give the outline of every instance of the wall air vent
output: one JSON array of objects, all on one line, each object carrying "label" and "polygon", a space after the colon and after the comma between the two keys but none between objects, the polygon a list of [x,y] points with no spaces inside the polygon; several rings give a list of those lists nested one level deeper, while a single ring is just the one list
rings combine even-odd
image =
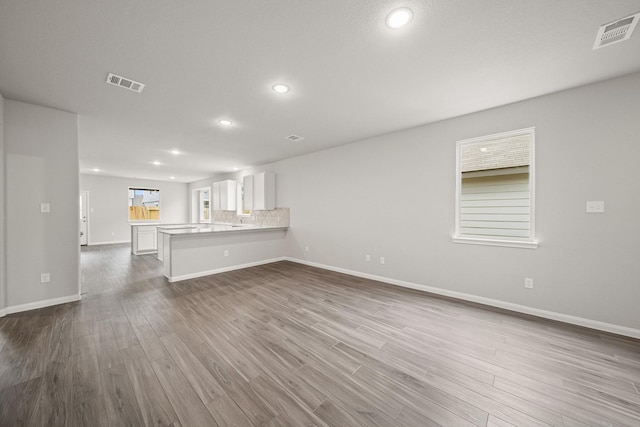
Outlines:
[{"label": "wall air vent", "polygon": [[109,73],[106,82],[113,85],[117,86],[134,91],[134,92],[141,93],[145,86],[145,84],[140,83],[124,77]]},{"label": "wall air vent", "polygon": [[601,26],[596,37],[593,47],[593,50],[629,39],[640,18],[640,12],[629,16]]},{"label": "wall air vent", "polygon": [[287,139],[296,142],[302,141],[304,138],[300,136],[296,135],[290,135],[285,138]]}]

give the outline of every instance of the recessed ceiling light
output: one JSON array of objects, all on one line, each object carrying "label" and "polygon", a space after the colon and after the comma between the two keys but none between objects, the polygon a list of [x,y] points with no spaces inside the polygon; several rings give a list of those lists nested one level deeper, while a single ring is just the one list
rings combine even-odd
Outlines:
[{"label": "recessed ceiling light", "polygon": [[177,178],[175,176],[171,176],[170,179],[173,180]]},{"label": "recessed ceiling light", "polygon": [[218,121],[219,124],[223,126],[230,126],[232,123],[233,122],[227,119],[222,119]]},{"label": "recessed ceiling light", "polygon": [[234,172],[235,171],[238,171],[240,169],[237,167],[233,167]]},{"label": "recessed ceiling light", "polygon": [[157,161],[153,161],[152,164],[157,166],[161,165],[161,162]]},{"label": "recessed ceiling light", "polygon": [[480,150],[482,152],[486,152],[488,151],[487,147],[481,147]]},{"label": "recessed ceiling light", "polygon": [[284,84],[280,83],[279,84],[275,84],[272,88],[276,93],[282,94],[286,93],[290,91],[290,87]]},{"label": "recessed ceiling light", "polygon": [[389,14],[386,20],[386,25],[390,28],[395,29],[403,27],[411,21],[413,14],[410,8],[402,8],[396,9]]},{"label": "recessed ceiling light", "polygon": [[91,169],[95,172],[99,172],[102,171],[98,168]]},{"label": "recessed ceiling light", "polygon": [[178,155],[182,153],[179,150],[175,149],[171,150],[170,153],[174,155]]}]

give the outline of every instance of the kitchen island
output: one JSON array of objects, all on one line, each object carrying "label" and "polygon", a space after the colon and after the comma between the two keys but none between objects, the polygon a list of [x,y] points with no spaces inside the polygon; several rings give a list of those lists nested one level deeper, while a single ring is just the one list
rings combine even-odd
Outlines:
[{"label": "kitchen island", "polygon": [[172,282],[214,274],[283,260],[285,237],[289,226],[271,226],[232,224],[214,224],[207,227],[189,228],[172,228],[158,227],[158,236],[162,238],[162,253],[161,258],[164,265],[164,275]]}]

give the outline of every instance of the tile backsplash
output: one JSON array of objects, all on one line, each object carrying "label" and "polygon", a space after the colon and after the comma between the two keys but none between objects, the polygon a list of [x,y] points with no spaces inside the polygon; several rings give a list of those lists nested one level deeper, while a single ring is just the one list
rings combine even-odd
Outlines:
[{"label": "tile backsplash", "polygon": [[239,224],[237,223],[251,224],[263,226],[277,226],[288,227],[289,225],[290,215],[289,208],[276,208],[275,210],[263,211],[252,211],[250,215],[244,216],[237,216],[236,211],[214,211],[213,219],[215,223],[222,223]]}]

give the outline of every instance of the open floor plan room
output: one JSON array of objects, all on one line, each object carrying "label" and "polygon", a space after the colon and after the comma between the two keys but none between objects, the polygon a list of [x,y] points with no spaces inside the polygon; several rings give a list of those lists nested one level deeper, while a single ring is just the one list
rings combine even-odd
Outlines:
[{"label": "open floor plan room", "polygon": [[640,243],[638,173],[640,143],[640,0],[256,0],[154,1],[0,0],[0,427],[119,426],[223,427],[335,426],[640,427]]},{"label": "open floor plan room", "polygon": [[640,342],[633,339],[503,311],[285,261],[171,284],[162,275],[162,263],[152,255],[132,256],[127,245],[84,247],[82,254],[82,301],[5,316],[0,321],[0,426],[42,426],[159,425],[188,426],[434,426],[640,426]]}]

